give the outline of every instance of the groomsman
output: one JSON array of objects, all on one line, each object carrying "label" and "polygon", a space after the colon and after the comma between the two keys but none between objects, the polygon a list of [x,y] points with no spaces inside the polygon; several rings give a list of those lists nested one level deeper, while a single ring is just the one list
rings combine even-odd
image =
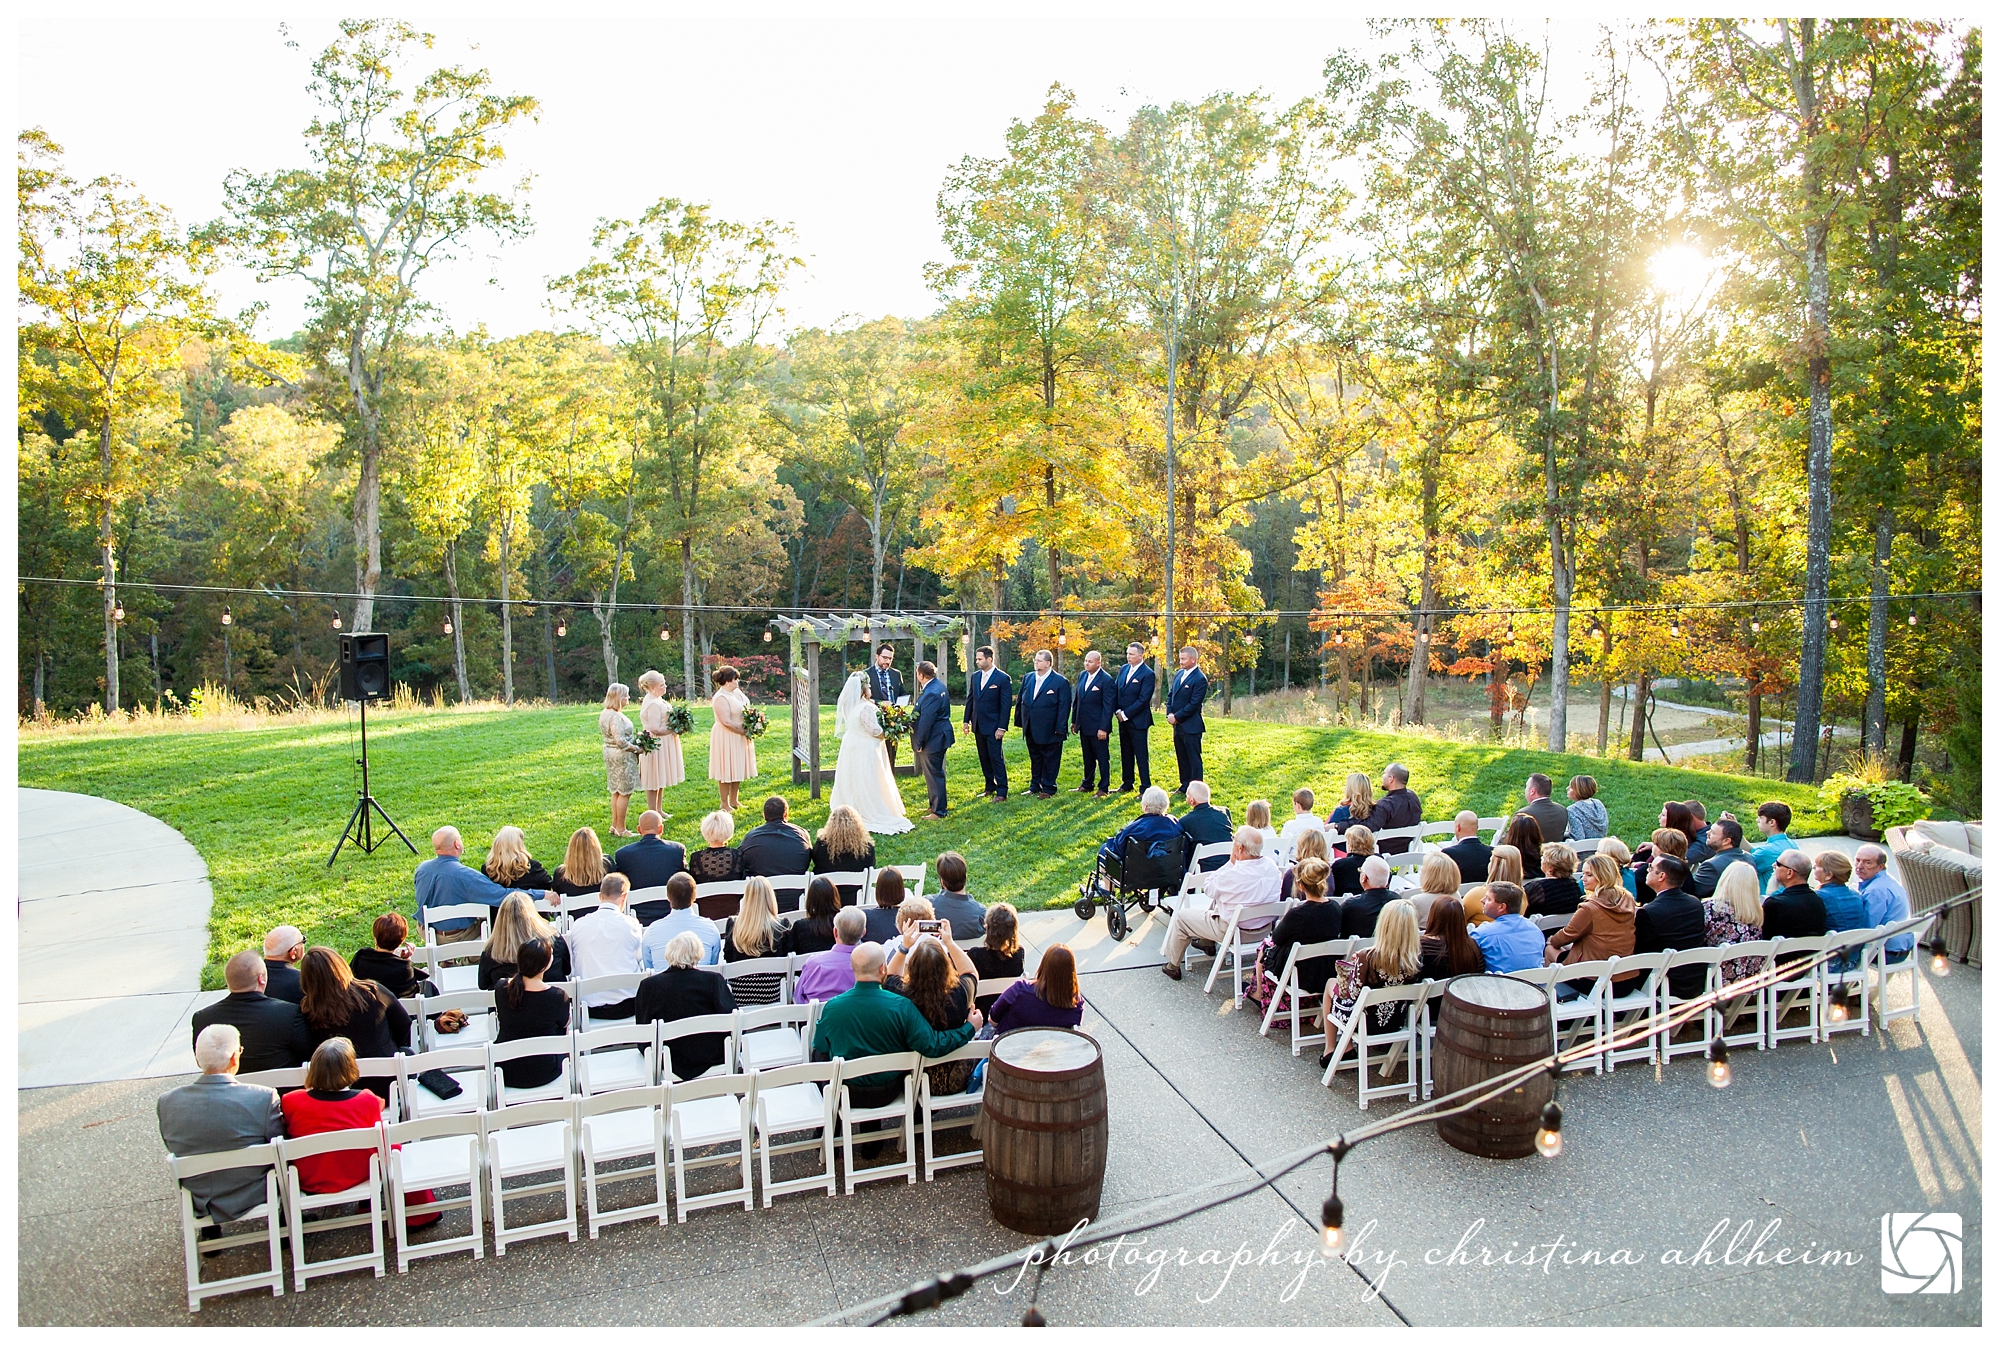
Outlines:
[{"label": "groomsman", "polygon": [[1166,702],[1167,720],[1173,728],[1174,748],[1181,782],[1174,793],[1185,794],[1190,782],[1204,779],[1201,742],[1205,727],[1201,711],[1208,689],[1207,679],[1198,667],[1198,652],[1192,647],[1183,647],[1179,653],[1179,668],[1170,682]]},{"label": "groomsman", "polygon": [[1034,654],[1034,672],[1025,677],[1016,708],[1015,723],[1023,729],[1031,765],[1030,795],[1051,799],[1056,794],[1063,745],[1070,725],[1072,689],[1067,679],[1053,670],[1053,655],[1045,649]]},{"label": "groomsman", "polygon": [[985,783],[984,796],[1006,800],[1009,783],[1003,748],[1012,697],[1011,680],[1006,672],[994,666],[994,650],[989,646],[980,646],[975,653],[976,669],[968,679],[964,722],[974,738]]},{"label": "groomsman", "polygon": [[1118,724],[1122,772],[1121,792],[1131,792],[1134,787],[1134,764],[1136,756],[1140,791],[1150,788],[1149,739],[1156,674],[1144,660],[1144,647],[1136,642],[1127,645],[1127,664],[1118,674],[1115,689],[1115,714]]},{"label": "groomsman", "polygon": [[1097,797],[1107,797],[1110,788],[1109,741],[1116,705],[1116,689],[1110,674],[1103,670],[1101,652],[1092,649],[1085,655],[1083,671],[1075,686],[1074,726],[1080,738],[1083,761],[1083,782],[1076,792],[1092,792],[1094,778]]},{"label": "groomsman", "polygon": [[[874,699],[878,705],[894,705],[904,698],[905,684],[901,674],[894,666],[894,646],[885,641],[877,647],[874,664],[868,669]],[[896,759],[896,743],[892,741],[886,744],[892,769]]]}]

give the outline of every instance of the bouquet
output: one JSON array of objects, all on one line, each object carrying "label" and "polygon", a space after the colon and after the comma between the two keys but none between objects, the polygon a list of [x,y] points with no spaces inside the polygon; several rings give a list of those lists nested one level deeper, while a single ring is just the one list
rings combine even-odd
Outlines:
[{"label": "bouquet", "polygon": [[670,704],[667,717],[667,730],[676,736],[690,734],[694,728],[693,714],[685,704]]},{"label": "bouquet", "polygon": [[748,706],[743,713],[743,730],[746,736],[753,740],[764,735],[768,728],[768,723],[764,712],[754,706]]},{"label": "bouquet", "polygon": [[649,731],[641,730],[636,739],[636,747],[639,754],[644,755],[657,750],[660,744],[658,739]]},{"label": "bouquet", "polygon": [[882,728],[885,741],[892,744],[899,743],[907,738],[913,726],[913,715],[909,707],[895,704],[882,704],[877,707],[878,718]]}]

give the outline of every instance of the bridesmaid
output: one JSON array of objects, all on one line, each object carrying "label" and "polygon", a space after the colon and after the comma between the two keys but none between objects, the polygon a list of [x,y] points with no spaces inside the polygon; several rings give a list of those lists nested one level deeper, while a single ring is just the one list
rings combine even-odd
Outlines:
[{"label": "bridesmaid", "polygon": [[608,688],[599,720],[599,725],[608,785],[613,807],[613,836],[629,837],[637,834],[625,828],[631,795],[638,789],[640,773],[635,732],[623,709],[629,702],[629,690],[624,684],[613,682]]},{"label": "bridesmaid", "polygon": [[743,713],[750,701],[738,685],[738,673],[733,667],[723,666],[714,675],[717,690],[712,701],[715,720],[711,733],[708,773],[718,785],[721,809],[732,812],[740,805],[740,785],[743,780],[756,777],[758,773],[754,743],[743,730]]},{"label": "bridesmaid", "polygon": [[663,790],[678,785],[685,779],[683,754],[679,736],[669,732],[667,726],[671,704],[664,696],[666,685],[665,677],[656,670],[648,670],[639,677],[637,685],[645,693],[641,707],[641,728],[655,737],[659,744],[655,750],[639,755],[640,785],[646,792],[648,810],[662,811]]}]

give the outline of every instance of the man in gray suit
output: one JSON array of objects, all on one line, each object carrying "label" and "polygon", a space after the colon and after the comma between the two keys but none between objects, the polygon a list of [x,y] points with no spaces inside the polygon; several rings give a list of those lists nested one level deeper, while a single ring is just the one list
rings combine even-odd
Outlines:
[{"label": "man in gray suit", "polygon": [[[285,1124],[277,1093],[273,1089],[240,1083],[234,1078],[241,1061],[240,1033],[232,1024],[214,1024],[202,1030],[195,1044],[196,1060],[204,1072],[200,1080],[161,1095],[156,1103],[161,1137],[169,1153],[179,1156],[221,1152],[261,1144],[285,1135]],[[187,1180],[196,1216],[211,1216],[219,1223],[236,1220],[263,1201],[265,1192],[264,1168],[248,1168],[216,1172]]]},{"label": "man in gray suit", "polygon": [[1525,783],[1524,794],[1526,802],[1520,811],[1534,818],[1541,829],[1543,844],[1566,841],[1568,833],[1568,814],[1566,809],[1551,799],[1552,781],[1548,775],[1538,772],[1529,775]]}]

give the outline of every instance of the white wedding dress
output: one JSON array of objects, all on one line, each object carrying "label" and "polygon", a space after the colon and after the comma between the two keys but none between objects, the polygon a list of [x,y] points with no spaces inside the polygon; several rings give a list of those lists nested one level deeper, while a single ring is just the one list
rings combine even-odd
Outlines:
[{"label": "white wedding dress", "polygon": [[875,702],[862,696],[863,675],[854,673],[844,686],[837,709],[835,730],[842,740],[828,806],[853,808],[869,832],[877,834],[896,834],[913,830],[891,768]]}]

